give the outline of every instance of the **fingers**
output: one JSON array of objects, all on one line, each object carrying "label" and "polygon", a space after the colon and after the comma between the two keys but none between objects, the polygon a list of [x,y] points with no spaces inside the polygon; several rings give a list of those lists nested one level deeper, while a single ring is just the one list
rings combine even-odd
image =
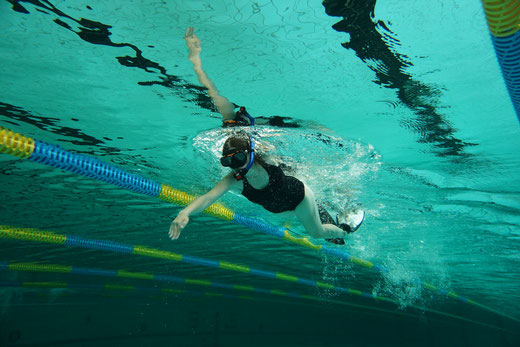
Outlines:
[{"label": "fingers", "polygon": [[179,238],[181,230],[177,224],[172,224],[169,231],[169,235],[170,239],[175,240]]},{"label": "fingers", "polygon": [[178,223],[174,220],[171,224],[169,230],[169,235],[170,239],[174,240],[179,238],[180,232],[180,228]]},{"label": "fingers", "polygon": [[184,38],[187,38],[193,35],[194,31],[194,28],[192,27],[188,27],[186,30]]}]

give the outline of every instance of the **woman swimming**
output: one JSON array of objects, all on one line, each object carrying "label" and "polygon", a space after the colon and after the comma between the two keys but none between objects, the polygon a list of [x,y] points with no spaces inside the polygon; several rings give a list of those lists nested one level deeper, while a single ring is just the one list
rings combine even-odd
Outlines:
[{"label": "woman swimming", "polygon": [[[171,224],[169,234],[171,239],[178,239],[182,229],[188,224],[191,215],[201,212],[230,190],[239,191],[249,200],[262,206],[267,210],[274,213],[286,212],[295,215],[310,235],[316,238],[324,238],[333,243],[343,244],[345,235],[356,230],[362,222],[357,223],[347,222],[346,217],[344,221],[334,220],[322,206],[316,203],[313,191],[301,181],[294,177],[285,175],[282,169],[278,166],[269,164],[255,152],[253,140],[246,135],[228,137],[222,151],[221,164],[226,167],[230,167],[233,171],[224,177],[212,190],[196,199],[178,214]],[[184,36],[189,52],[188,58],[193,63],[194,69],[199,80],[207,89],[210,96],[223,118],[223,126],[254,125],[255,121],[247,112],[244,107],[240,107],[239,112],[234,111],[235,107],[230,101],[219,93],[216,87],[203,70],[200,56],[201,48],[200,39],[195,35],[193,27],[188,27]]]},{"label": "woman swimming", "polygon": [[[260,205],[270,212],[277,213],[287,212],[296,216],[299,221],[310,235],[315,238],[324,238],[333,243],[344,244],[343,239],[347,233],[354,231],[348,224],[338,221],[339,228],[327,212],[319,207],[315,200],[313,191],[301,181],[294,177],[285,175],[281,168],[267,163],[262,157],[255,153],[255,141],[248,137],[235,135],[228,138],[225,142],[222,151],[221,164],[232,169],[216,186],[207,193],[199,197],[180,212],[171,224],[169,233],[170,239],[178,239],[182,229],[188,224],[191,215],[201,212],[230,190],[238,191],[252,202]],[[322,220],[330,222],[322,224]]]}]

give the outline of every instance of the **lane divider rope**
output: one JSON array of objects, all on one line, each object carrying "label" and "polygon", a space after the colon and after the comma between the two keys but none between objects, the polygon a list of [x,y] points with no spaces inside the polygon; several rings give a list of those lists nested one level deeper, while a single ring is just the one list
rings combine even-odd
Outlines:
[{"label": "lane divider rope", "polygon": [[488,26],[498,62],[500,66],[505,83],[518,118],[520,121],[520,1],[516,0],[482,0],[482,2]]},{"label": "lane divider rope", "polygon": [[[312,280],[276,271],[263,270],[243,265],[222,261],[218,261],[160,250],[137,245],[131,245],[113,241],[97,240],[85,239],[78,236],[72,236],[38,230],[31,228],[20,228],[0,225],[0,238],[20,240],[91,249],[149,257],[188,263],[206,267],[218,268],[230,271],[243,273],[271,279],[276,279],[313,287],[331,290],[341,293],[357,295],[377,301],[382,301],[396,303],[394,300],[370,293],[352,289],[340,287],[326,282]],[[520,320],[474,301],[460,296],[452,292],[444,292],[446,296],[483,309],[513,320],[519,322]]]},{"label": "lane divider rope", "polygon": [[86,239],[76,236],[65,235],[52,232],[48,232],[30,228],[18,228],[0,225],[0,238],[46,243],[71,247],[76,247],[149,257],[182,262],[205,267],[217,268],[272,279],[276,279],[305,285],[317,288],[323,288],[341,293],[358,295],[375,300],[395,302],[384,297],[376,296],[370,293],[337,286],[321,281],[316,281],[276,271],[263,270],[247,266],[224,261],[217,261],[193,256],[155,249],[137,245],[133,245],[112,241]]}]

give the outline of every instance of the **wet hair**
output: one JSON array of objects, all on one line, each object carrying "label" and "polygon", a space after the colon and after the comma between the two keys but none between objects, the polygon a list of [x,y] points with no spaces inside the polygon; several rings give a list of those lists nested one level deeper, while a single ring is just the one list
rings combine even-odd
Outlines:
[{"label": "wet hair", "polygon": [[[224,156],[232,153],[238,150],[241,151],[248,151],[251,147],[251,141],[250,137],[246,135],[240,136],[235,135],[227,138],[223,146],[222,153]],[[263,166],[266,164],[262,157],[259,153],[255,151],[255,161]]]},{"label": "wet hair", "polygon": [[250,149],[250,138],[232,136],[227,138],[223,146],[222,153],[223,155],[227,155],[237,150],[239,150],[246,151]]}]

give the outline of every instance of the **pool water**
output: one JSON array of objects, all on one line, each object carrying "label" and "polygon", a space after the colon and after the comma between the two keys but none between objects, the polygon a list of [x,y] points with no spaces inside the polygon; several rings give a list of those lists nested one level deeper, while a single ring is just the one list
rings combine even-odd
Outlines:
[{"label": "pool water", "polygon": [[[1,2],[0,126],[71,152],[95,157],[106,163],[197,196],[206,193],[228,172],[219,163],[221,146],[231,130],[221,128],[221,117],[194,73],[183,38],[186,28],[192,25],[202,42],[202,66],[222,94],[263,123],[251,129],[261,149],[309,186],[334,217],[352,202],[363,205],[367,218],[342,247],[312,238],[311,242],[377,265],[375,269],[205,214],[193,216],[177,241],[168,239],[168,227],[182,207],[35,162],[0,153],[1,227],[33,228],[43,233],[145,247],[204,260],[197,263],[17,238],[0,237],[0,346],[159,346],[418,346],[514,346],[519,344],[520,306],[520,128],[497,62],[480,1],[294,1],[110,1],[32,1],[10,0]],[[308,237],[295,219],[269,213],[238,194],[228,193],[219,202],[240,215],[289,230],[295,238]],[[248,272],[203,265],[229,263],[257,270]]]}]

